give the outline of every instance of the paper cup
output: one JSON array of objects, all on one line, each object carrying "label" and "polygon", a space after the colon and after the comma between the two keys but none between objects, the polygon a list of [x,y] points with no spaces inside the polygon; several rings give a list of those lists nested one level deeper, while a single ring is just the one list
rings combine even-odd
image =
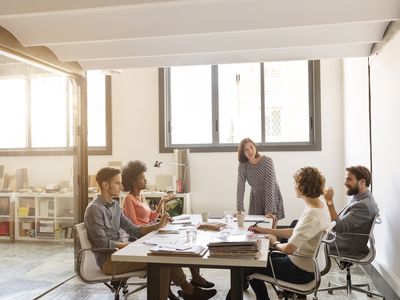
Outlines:
[{"label": "paper cup", "polygon": [[201,213],[201,218],[203,223],[208,222],[208,212],[205,212]]},{"label": "paper cup", "polygon": [[236,215],[237,219],[238,227],[243,227],[244,225],[245,217],[245,213],[239,213]]}]

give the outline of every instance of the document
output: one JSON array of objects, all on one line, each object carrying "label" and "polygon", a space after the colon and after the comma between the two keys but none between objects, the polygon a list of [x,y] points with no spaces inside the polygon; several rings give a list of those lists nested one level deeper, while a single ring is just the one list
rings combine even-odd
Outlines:
[{"label": "document", "polygon": [[183,256],[203,256],[207,250],[207,248],[203,246],[199,245],[189,245],[185,247],[187,248],[178,248],[162,246],[158,245],[150,249],[150,251],[147,255],[162,255]]}]

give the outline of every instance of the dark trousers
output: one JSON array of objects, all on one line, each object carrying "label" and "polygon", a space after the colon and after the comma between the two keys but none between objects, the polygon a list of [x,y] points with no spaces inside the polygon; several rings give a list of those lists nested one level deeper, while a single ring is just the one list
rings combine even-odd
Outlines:
[{"label": "dark trousers", "polygon": [[[299,268],[291,262],[288,256],[284,254],[274,253],[271,256],[272,263],[274,267],[275,275],[277,279],[283,280],[291,283],[300,284],[308,283],[314,279],[314,273],[311,273]],[[264,281],[254,279],[249,281],[250,284],[256,295],[256,300],[269,300],[268,292]],[[266,268],[248,268],[244,269],[244,276],[246,277],[254,273],[260,273],[269,276],[273,277],[272,269],[269,261]]]}]

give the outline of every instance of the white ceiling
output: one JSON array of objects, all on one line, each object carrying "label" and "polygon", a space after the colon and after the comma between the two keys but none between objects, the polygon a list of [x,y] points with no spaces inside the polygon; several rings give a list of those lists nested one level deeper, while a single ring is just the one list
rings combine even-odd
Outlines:
[{"label": "white ceiling", "polygon": [[135,67],[153,67],[177,65],[230,63],[235,62],[253,62],[277,60],[314,59],[336,57],[369,56],[372,43],[381,41],[388,21],[400,19],[400,0],[183,0],[4,0],[0,0],[0,25],[10,31],[25,46],[46,46],[52,50],[61,61],[78,61],[83,69],[115,69]]}]

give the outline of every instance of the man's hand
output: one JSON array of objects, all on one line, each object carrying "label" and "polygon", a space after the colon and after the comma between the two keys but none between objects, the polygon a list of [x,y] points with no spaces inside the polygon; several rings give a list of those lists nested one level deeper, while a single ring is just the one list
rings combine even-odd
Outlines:
[{"label": "man's hand", "polygon": [[332,187],[330,187],[324,191],[324,197],[326,201],[327,205],[332,205],[333,203],[333,201],[334,191]]}]

